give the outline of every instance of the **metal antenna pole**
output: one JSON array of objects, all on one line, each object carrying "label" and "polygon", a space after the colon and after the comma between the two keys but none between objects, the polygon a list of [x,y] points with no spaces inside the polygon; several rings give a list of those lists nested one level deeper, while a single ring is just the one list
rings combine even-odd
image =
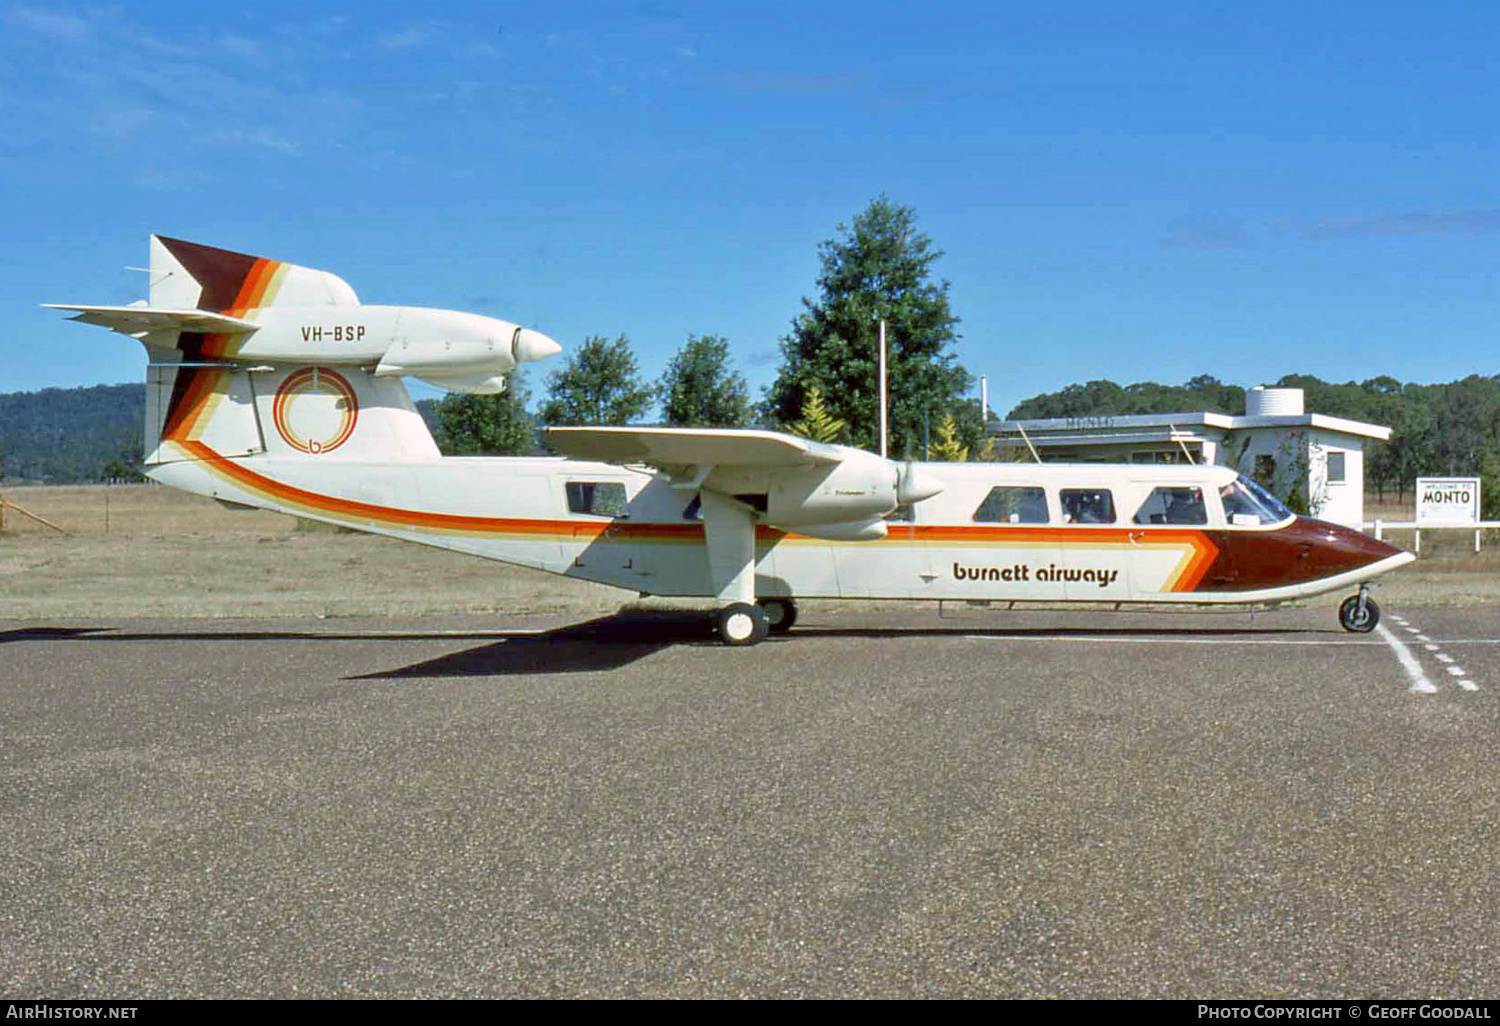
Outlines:
[{"label": "metal antenna pole", "polygon": [[880,456],[885,459],[888,455],[888,442],[887,411],[888,404],[886,322],[883,317],[879,323],[879,353],[878,362],[879,396],[880,448]]}]

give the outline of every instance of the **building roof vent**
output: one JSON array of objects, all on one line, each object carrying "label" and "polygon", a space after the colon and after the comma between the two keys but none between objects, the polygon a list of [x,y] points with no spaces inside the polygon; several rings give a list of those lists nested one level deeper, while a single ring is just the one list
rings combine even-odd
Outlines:
[{"label": "building roof vent", "polygon": [[1246,416],[1299,416],[1304,414],[1304,391],[1299,388],[1268,388],[1264,386],[1255,386],[1246,393]]}]

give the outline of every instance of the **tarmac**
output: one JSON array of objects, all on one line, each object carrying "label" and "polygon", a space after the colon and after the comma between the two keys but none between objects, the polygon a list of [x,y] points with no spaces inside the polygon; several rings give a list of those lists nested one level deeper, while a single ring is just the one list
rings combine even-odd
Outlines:
[{"label": "tarmac", "polygon": [[691,613],[634,613],[574,624],[554,618],[413,620],[0,622],[0,993],[9,998],[339,997],[897,997],[1458,998],[1500,995],[1496,920],[1500,909],[1500,610],[1492,606],[1387,608],[1379,633],[1347,635],[1324,607],[1249,614],[1121,615],[809,606],[793,633],[744,650],[719,646]]}]

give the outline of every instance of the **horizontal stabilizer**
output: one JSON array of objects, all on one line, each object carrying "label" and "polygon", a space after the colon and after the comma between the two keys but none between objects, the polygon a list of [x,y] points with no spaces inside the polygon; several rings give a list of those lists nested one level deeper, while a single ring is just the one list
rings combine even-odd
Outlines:
[{"label": "horizontal stabilizer", "polygon": [[774,468],[838,464],[845,458],[836,447],[778,432],[741,429],[616,427],[553,427],[546,432],[549,443],[568,456],[618,464],[636,463],[663,468],[706,466]]},{"label": "horizontal stabilizer", "polygon": [[157,309],[141,306],[85,306],[54,304],[42,304],[49,308],[76,312],[75,316],[69,319],[109,328],[123,334],[134,336],[149,332],[173,330],[191,332],[229,334],[250,334],[260,327],[253,321],[205,310]]}]

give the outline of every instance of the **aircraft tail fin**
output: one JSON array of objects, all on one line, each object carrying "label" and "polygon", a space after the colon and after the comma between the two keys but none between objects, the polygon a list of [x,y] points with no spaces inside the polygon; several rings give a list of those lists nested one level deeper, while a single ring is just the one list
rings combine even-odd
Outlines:
[{"label": "aircraft tail fin", "polygon": [[304,365],[255,366],[221,361],[198,351],[203,342],[188,341],[175,350],[148,346],[147,412],[144,443],[147,466],[260,455],[327,462],[354,461],[398,462],[439,457],[437,446],[399,378],[379,378],[363,368]]},{"label": "aircraft tail fin", "polygon": [[274,305],[356,305],[360,302],[354,290],[336,274],[162,236],[152,235],[150,242],[150,271],[149,308],[167,310],[196,309],[240,317],[244,312]]}]

